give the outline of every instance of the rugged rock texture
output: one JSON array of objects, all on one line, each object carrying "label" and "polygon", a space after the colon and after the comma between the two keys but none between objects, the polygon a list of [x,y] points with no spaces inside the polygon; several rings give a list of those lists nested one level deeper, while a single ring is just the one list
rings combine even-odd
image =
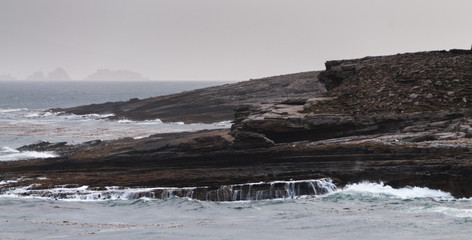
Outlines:
[{"label": "rugged rock texture", "polygon": [[472,51],[466,50],[453,50],[449,51],[442,51],[400,54],[391,56],[375,57],[367,57],[362,59],[352,60],[330,61],[326,63],[327,70],[320,74],[320,80],[325,83],[326,87],[329,91],[328,96],[334,97],[332,100],[316,104],[308,108],[313,112],[327,112],[352,114],[361,113],[387,112],[394,113],[447,110],[452,111],[466,108],[470,109],[472,105],[471,99],[472,95]]},{"label": "rugged rock texture", "polygon": [[22,181],[3,186],[4,188],[37,184],[36,188],[47,188],[59,185],[86,185],[103,189],[105,186],[140,187],[193,187],[206,186],[210,189],[217,189],[224,185],[263,181],[332,178],[338,187],[351,182],[356,182],[364,180],[377,181],[381,180],[394,187],[402,187],[407,185],[426,186],[450,192],[459,197],[472,197],[472,189],[469,184],[472,179],[472,154],[470,150],[472,143],[470,139],[432,141],[422,141],[414,140],[411,135],[372,135],[313,141],[279,144],[267,147],[238,148],[226,130],[189,133],[158,135],[138,140],[124,139],[72,147],[66,151],[62,147],[64,157],[54,159],[7,162],[0,163],[2,175],[10,178],[23,177]]},{"label": "rugged rock texture", "polygon": [[[112,185],[127,186],[165,186],[188,187],[207,186],[212,191],[226,185],[275,180],[331,178],[340,187],[347,183],[365,180],[382,181],[394,187],[402,187],[408,185],[425,186],[450,192],[456,197],[472,197],[472,109],[469,100],[472,96],[472,51],[455,50],[447,51],[417,53],[328,62],[326,70],[319,75],[329,91],[323,95],[323,87],[292,91],[288,93],[280,89],[298,82],[288,81],[286,76],[259,80],[262,87],[256,90],[252,81],[235,85],[230,85],[140,101],[130,112],[144,117],[155,116],[150,114],[139,115],[138,106],[176,101],[172,106],[178,109],[191,102],[188,98],[204,95],[214,108],[209,108],[213,121],[226,114],[226,107],[233,106],[230,100],[242,94],[235,102],[240,105],[236,108],[232,130],[221,130],[157,135],[138,140],[128,139],[101,142],[97,141],[75,146],[45,143],[29,146],[22,149],[55,150],[62,154],[61,158],[0,163],[1,175],[11,178],[24,176],[23,181],[4,186],[15,186],[37,183],[44,187],[73,183],[101,188]],[[302,73],[299,87],[317,87],[315,73]],[[126,116],[124,109],[134,103],[117,103],[112,110],[120,116]],[[194,120],[199,119],[192,111],[181,114]],[[100,105],[98,113],[107,113],[107,104]],[[194,108],[202,98],[195,100]],[[257,98],[249,97],[257,92]],[[274,87],[273,91],[267,91],[270,86]],[[77,111],[89,108],[81,107]]]},{"label": "rugged rock texture", "polygon": [[308,140],[317,140],[347,136],[377,133],[383,134],[400,132],[419,131],[427,133],[437,139],[441,137],[437,134],[457,134],[457,138],[470,135],[471,107],[472,87],[472,51],[444,51],[403,54],[379,57],[370,57],[354,60],[330,61],[326,63],[327,70],[320,73],[319,78],[329,90],[325,97],[309,99],[304,105],[271,104],[253,106],[250,111],[238,108],[236,115],[246,116],[237,118],[233,129],[233,135],[241,131],[260,133],[277,142],[286,142]]},{"label": "rugged rock texture", "polygon": [[125,102],[120,102],[96,104],[65,109],[55,109],[55,111],[63,111],[67,113],[82,114],[98,113],[101,114],[115,114],[115,119],[124,118],[134,120],[147,120],[160,119],[167,122],[173,122],[182,121],[186,123],[210,123],[229,120],[233,119],[233,109],[241,104],[282,101],[288,98],[308,99],[320,95],[326,91],[320,82],[316,80],[318,72],[304,72],[242,82],[235,84],[230,84],[184,92],[182,93],[139,100],[135,99]]}]

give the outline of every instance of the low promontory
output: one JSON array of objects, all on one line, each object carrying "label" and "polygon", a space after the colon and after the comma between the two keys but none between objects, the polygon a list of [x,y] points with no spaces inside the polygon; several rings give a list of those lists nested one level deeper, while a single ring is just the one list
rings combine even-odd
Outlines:
[{"label": "low promontory", "polygon": [[60,158],[0,163],[0,174],[11,178],[22,177],[26,180],[8,185],[15,186],[36,183],[44,187],[68,184],[88,185],[99,188],[113,185],[135,187],[154,187],[159,186],[192,187],[205,186],[215,190],[225,185],[263,181],[330,178],[339,186],[358,181],[381,181],[394,187],[423,186],[447,191],[458,197],[472,197],[472,64],[472,50],[451,50],[413,53],[326,62],[326,71],[295,74],[197,90],[179,94],[126,102],[99,104],[68,109],[64,111],[77,114],[94,113],[113,113],[118,117],[140,120],[158,118],[166,121],[211,122],[233,119],[232,129],[157,135],[142,139],[124,139],[109,141],[97,141],[76,145],[43,143],[25,147],[21,149],[52,150],[62,154]]}]

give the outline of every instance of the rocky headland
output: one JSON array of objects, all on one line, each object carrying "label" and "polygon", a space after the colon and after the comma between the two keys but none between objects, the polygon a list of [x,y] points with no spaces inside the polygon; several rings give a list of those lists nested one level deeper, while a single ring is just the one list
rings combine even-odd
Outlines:
[{"label": "rocky headland", "polygon": [[290,98],[302,99],[306,99],[321,95],[326,92],[323,84],[316,80],[318,73],[317,71],[308,72],[271,77],[200,89],[175,94],[144,99],[131,99],[125,102],[113,102],[89,105],[63,109],[53,109],[57,111],[76,114],[88,114],[92,113],[105,114],[115,114],[111,119],[150,120],[159,119],[166,122],[209,123],[232,120],[234,116],[234,108],[242,104],[280,102]]},{"label": "rocky headland", "polygon": [[295,180],[330,178],[339,188],[348,183],[363,181],[381,181],[394,187],[425,186],[450,192],[457,197],[472,197],[472,107],[472,50],[452,50],[413,53],[326,62],[326,71],[295,74],[250,81],[141,100],[136,99],[125,102],[98,104],[61,110],[77,114],[96,113],[114,113],[115,117],[139,120],[160,118],[165,121],[210,122],[233,119],[232,129],[156,135],[141,139],[123,139],[108,141],[94,141],[78,145],[69,145],[65,143],[40,143],[23,147],[18,150],[55,151],[62,157],[44,160],[40,159],[0,163],[0,174],[6,179],[22,178],[22,181],[5,184],[3,188],[36,184],[39,189],[62,185],[86,185],[99,189],[109,186],[134,187],[205,187],[205,191],[194,198],[203,199],[209,196],[219,199],[231,193],[228,186],[260,181]]}]

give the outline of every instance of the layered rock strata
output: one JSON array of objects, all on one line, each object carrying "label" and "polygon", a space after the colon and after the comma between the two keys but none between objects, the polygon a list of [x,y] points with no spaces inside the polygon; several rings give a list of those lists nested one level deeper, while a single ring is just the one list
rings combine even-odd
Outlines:
[{"label": "layered rock strata", "polygon": [[363,181],[381,181],[394,187],[413,186],[424,186],[450,192],[457,197],[472,197],[472,109],[469,100],[472,96],[472,52],[464,50],[443,51],[405,54],[328,62],[326,71],[320,73],[319,78],[326,85],[327,93],[323,93],[323,88],[311,89],[312,93],[295,94],[286,96],[264,98],[260,101],[241,101],[235,110],[234,123],[231,130],[202,131],[194,133],[162,134],[139,140],[125,139],[110,141],[97,141],[75,146],[44,143],[23,148],[61,152],[61,158],[0,163],[1,174],[10,178],[23,177],[22,181],[5,185],[9,187],[40,183],[41,188],[72,183],[99,188],[111,185],[153,187],[198,187],[205,186],[213,191],[229,185],[263,181],[331,178],[339,188],[348,183]]},{"label": "layered rock strata", "polygon": [[314,97],[324,93],[326,91],[321,83],[316,80],[318,72],[312,71],[278,76],[246,81],[234,84],[229,84],[184,92],[170,95],[144,99],[133,99],[129,101],[87,105],[65,109],[54,109],[54,111],[77,114],[89,114],[93,113],[104,114],[114,114],[113,119],[148,120],[160,119],[165,122],[210,123],[229,120],[233,119],[233,108],[243,104],[251,103],[270,102],[282,101],[287,98],[301,98],[305,99]]}]

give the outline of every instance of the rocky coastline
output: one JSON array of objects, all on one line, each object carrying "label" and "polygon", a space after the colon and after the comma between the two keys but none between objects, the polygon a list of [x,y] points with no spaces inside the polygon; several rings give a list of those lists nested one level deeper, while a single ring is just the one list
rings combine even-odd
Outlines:
[{"label": "rocky coastline", "polygon": [[23,179],[0,186],[3,190],[13,187],[35,185],[39,190],[59,186],[78,186],[85,185],[101,190],[108,186],[135,187],[206,187],[210,192],[229,185],[246,183],[330,178],[338,187],[361,181],[381,181],[393,187],[423,186],[449,192],[456,197],[472,197],[472,61],[472,50],[451,50],[413,53],[327,62],[325,71],[294,74],[249,81],[142,100],[136,99],[125,102],[99,104],[55,110],[78,114],[96,113],[105,114],[113,113],[115,119],[123,118],[141,120],[158,118],[165,121],[212,122],[233,119],[232,129],[155,135],[141,139],[126,138],[108,141],[93,141],[78,145],[45,142],[22,147],[18,150],[54,151],[62,155],[57,158],[0,163],[0,175],[5,179]]}]

